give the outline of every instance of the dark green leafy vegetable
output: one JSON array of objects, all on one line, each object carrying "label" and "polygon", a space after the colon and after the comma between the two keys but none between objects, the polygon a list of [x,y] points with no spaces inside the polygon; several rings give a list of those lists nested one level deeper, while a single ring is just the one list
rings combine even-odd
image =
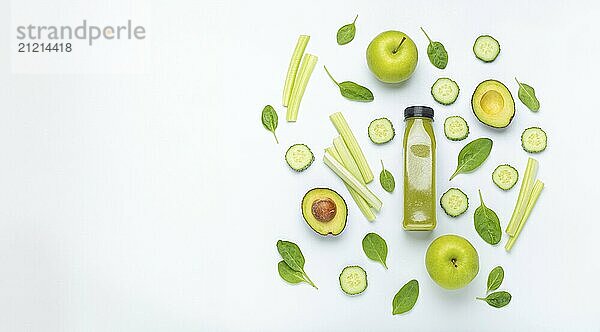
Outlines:
[{"label": "dark green leafy vegetable", "polygon": [[384,239],[375,233],[369,233],[362,239],[362,246],[363,250],[368,258],[375,261],[379,262],[387,269],[386,261],[388,250],[387,244]]},{"label": "dark green leafy vegetable", "polygon": [[483,240],[491,245],[495,245],[500,242],[502,234],[500,223],[498,217],[494,211],[485,206],[480,190],[479,191],[479,195],[481,204],[476,210],[474,214],[474,222],[475,228],[478,233]]},{"label": "dark green leafy vegetable", "polygon": [[301,272],[295,271],[289,267],[283,260],[278,263],[278,271],[280,276],[286,281],[290,283],[295,284],[305,281],[304,276]]},{"label": "dark green leafy vegetable", "polygon": [[419,292],[419,285],[416,279],[411,280],[401,288],[395,296],[392,303],[392,314],[395,315],[404,313],[411,310],[414,306],[418,298]]},{"label": "dark green leafy vegetable", "polygon": [[390,193],[394,191],[395,185],[395,180],[392,174],[392,173],[385,169],[383,162],[381,160],[382,170],[380,174],[380,183],[383,189]]},{"label": "dark green leafy vegetable", "polygon": [[512,298],[511,294],[505,291],[499,291],[489,294],[487,297],[483,298],[477,297],[476,299],[485,301],[486,302],[491,306],[496,308],[500,308],[505,306],[509,304]]},{"label": "dark green leafy vegetable", "polygon": [[288,241],[278,240],[277,245],[277,249],[281,256],[290,268],[296,271],[302,272],[304,267],[305,259],[299,247],[295,243]]},{"label": "dark green leafy vegetable", "polygon": [[532,111],[537,112],[540,107],[540,103],[535,94],[534,88],[524,83],[519,82],[516,77],[515,80],[519,85],[518,96],[522,103],[526,106]]},{"label": "dark green leafy vegetable", "polygon": [[[304,281],[305,281],[315,288],[318,288],[310,279],[304,270],[305,259],[299,247],[295,243],[288,241],[278,240],[276,245],[279,253],[283,259],[283,261],[290,270],[300,273]],[[289,280],[297,280],[298,274],[290,273],[285,267],[281,267],[279,263],[278,268],[279,272],[283,279],[289,282],[296,283]],[[282,269],[285,276],[285,278],[282,274]]]},{"label": "dark green leafy vegetable", "polygon": [[487,138],[478,138],[468,143],[460,152],[458,156],[458,163],[457,167],[455,171],[450,178],[451,181],[458,174],[472,171],[479,167],[487,158],[491,151],[493,143],[491,139]]},{"label": "dark green leafy vegetable", "polygon": [[349,43],[353,40],[355,36],[356,28],[355,23],[358,17],[358,15],[357,14],[353,22],[349,24],[347,24],[341,27],[337,32],[337,43],[340,45],[344,45]]},{"label": "dark green leafy vegetable", "polygon": [[278,123],[278,117],[276,112],[272,106],[271,105],[267,105],[263,108],[262,115],[262,123],[265,128],[271,132],[272,132],[275,138],[277,143],[279,143],[278,140],[277,136],[275,135],[275,131],[277,127]]},{"label": "dark green leafy vegetable", "polygon": [[440,69],[444,69],[447,65],[448,61],[448,54],[443,44],[437,41],[432,41],[428,35],[422,27],[420,28],[426,36],[429,41],[429,44],[427,49],[427,53],[431,63],[436,67]]},{"label": "dark green leafy vegetable", "polygon": [[502,267],[500,266],[496,266],[490,273],[488,277],[487,284],[487,292],[494,291],[498,289],[502,283],[504,276],[504,271]]},{"label": "dark green leafy vegetable", "polygon": [[326,67],[324,66],[325,70],[327,74],[333,82],[337,85],[340,90],[341,95],[350,100],[357,101],[369,102],[374,100],[374,97],[371,91],[367,88],[356,83],[350,81],[346,81],[338,83],[332,76]]}]

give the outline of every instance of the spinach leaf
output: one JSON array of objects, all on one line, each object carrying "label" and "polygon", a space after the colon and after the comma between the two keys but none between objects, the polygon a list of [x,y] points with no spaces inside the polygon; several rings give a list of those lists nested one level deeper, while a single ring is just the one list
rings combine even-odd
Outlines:
[{"label": "spinach leaf", "polygon": [[358,17],[358,15],[357,14],[353,22],[349,24],[347,24],[341,27],[337,32],[337,43],[340,45],[344,45],[349,43],[353,40],[355,36],[356,28],[355,23]]},{"label": "spinach leaf", "polygon": [[511,294],[505,291],[500,291],[489,294],[487,297],[483,298],[477,297],[476,299],[485,301],[491,306],[496,308],[500,308],[505,306],[509,304],[512,298]]},{"label": "spinach leaf", "polygon": [[390,193],[394,191],[395,185],[395,180],[392,174],[392,173],[385,169],[383,162],[381,160],[382,170],[380,174],[380,183],[383,189]]},{"label": "spinach leaf", "polygon": [[304,277],[302,273],[302,272],[295,271],[288,266],[286,262],[282,260],[278,264],[278,271],[281,278],[290,283],[295,284],[305,281]]},{"label": "spinach leaf", "polygon": [[496,266],[490,273],[488,277],[487,284],[487,292],[492,291],[494,291],[498,289],[502,283],[504,276],[504,271],[502,267],[500,266]]},{"label": "spinach leaf", "polygon": [[488,138],[479,138],[470,142],[462,148],[458,156],[458,163],[457,167],[455,171],[450,178],[451,181],[458,174],[472,171],[479,167],[487,158],[491,151],[493,144],[492,140]]},{"label": "spinach leaf", "polygon": [[422,27],[421,29],[426,36],[429,41],[429,46],[428,44],[427,52],[430,62],[436,67],[440,69],[444,69],[447,65],[448,61],[448,54],[443,44],[437,41],[432,41],[428,35]]},{"label": "spinach leaf", "polygon": [[272,106],[271,105],[267,105],[263,108],[262,115],[262,123],[265,128],[271,132],[272,132],[276,140],[277,144],[279,143],[278,140],[277,136],[275,135],[275,131],[278,125],[278,117],[276,112]]},{"label": "spinach leaf", "polygon": [[524,83],[519,82],[515,76],[515,79],[519,86],[518,96],[522,103],[526,106],[532,111],[537,112],[540,107],[540,103],[535,94],[534,88]]},{"label": "spinach leaf", "polygon": [[362,247],[364,252],[369,259],[379,262],[387,269],[386,261],[388,250],[388,248],[385,240],[376,233],[369,233],[362,239]]},{"label": "spinach leaf", "polygon": [[[317,287],[308,276],[304,270],[305,259],[299,247],[295,243],[288,241],[278,240],[276,245],[279,253],[283,259],[278,265],[278,272],[283,279],[291,283],[297,283],[304,281],[308,283],[315,288],[318,289]],[[300,277],[303,280],[298,281]]]},{"label": "spinach leaf", "polygon": [[350,100],[357,101],[369,102],[374,100],[374,97],[371,91],[367,88],[356,83],[350,81],[346,81],[339,83],[334,79],[326,67],[324,66],[325,70],[327,74],[333,82],[337,85],[340,90],[341,95]]},{"label": "spinach leaf", "polygon": [[293,271],[303,272],[304,265],[305,263],[305,259],[299,247],[295,243],[287,241],[279,240],[278,239],[277,246],[278,251],[285,262]]},{"label": "spinach leaf", "polygon": [[481,204],[476,210],[474,214],[474,222],[475,228],[478,233],[483,240],[489,244],[494,245],[500,242],[502,234],[499,219],[495,212],[487,207],[484,203],[480,190],[479,191],[479,195]]},{"label": "spinach leaf", "polygon": [[392,314],[395,315],[405,313],[413,308],[417,300],[419,293],[419,286],[417,280],[413,279],[403,286],[398,292],[395,296],[392,303]]}]

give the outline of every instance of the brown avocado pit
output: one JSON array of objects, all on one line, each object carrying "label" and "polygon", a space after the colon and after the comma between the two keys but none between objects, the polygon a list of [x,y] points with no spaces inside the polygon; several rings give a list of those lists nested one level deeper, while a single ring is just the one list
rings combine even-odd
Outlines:
[{"label": "brown avocado pit", "polygon": [[312,205],[312,213],[315,218],[319,221],[324,222],[329,222],[335,217],[337,210],[336,206],[334,201],[329,198],[322,198],[314,201]]},{"label": "brown avocado pit", "polygon": [[327,188],[313,188],[306,193],[302,200],[301,208],[304,219],[309,226],[317,233],[321,235],[329,235],[327,234],[338,235],[344,230],[346,224],[348,211],[345,200],[335,191]]}]

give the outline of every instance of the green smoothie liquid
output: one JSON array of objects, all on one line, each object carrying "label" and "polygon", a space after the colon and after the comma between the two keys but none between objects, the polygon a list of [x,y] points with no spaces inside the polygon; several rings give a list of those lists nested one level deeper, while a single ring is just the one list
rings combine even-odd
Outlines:
[{"label": "green smoothie liquid", "polygon": [[403,150],[404,158],[404,213],[403,226],[405,230],[416,231],[424,231],[433,230],[436,226],[436,194],[435,175],[436,153],[436,144],[432,124],[432,119],[425,117],[408,117],[406,121]]}]

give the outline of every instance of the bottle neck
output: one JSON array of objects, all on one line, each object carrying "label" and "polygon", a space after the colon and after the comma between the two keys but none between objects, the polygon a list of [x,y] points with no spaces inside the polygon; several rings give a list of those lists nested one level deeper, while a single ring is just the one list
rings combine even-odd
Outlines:
[{"label": "bottle neck", "polygon": [[424,117],[414,116],[416,117],[411,117],[405,118],[405,122],[411,120],[419,119],[422,120],[426,121],[433,122],[433,119],[428,117]]}]

